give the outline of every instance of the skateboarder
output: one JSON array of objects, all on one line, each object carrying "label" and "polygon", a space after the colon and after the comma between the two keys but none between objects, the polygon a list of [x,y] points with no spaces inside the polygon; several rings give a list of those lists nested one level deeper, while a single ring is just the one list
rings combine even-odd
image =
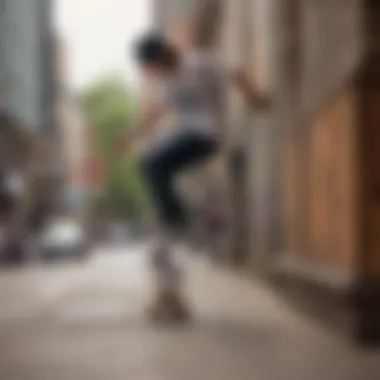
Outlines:
[{"label": "skateboarder", "polygon": [[157,212],[159,242],[154,248],[153,262],[158,281],[157,294],[149,308],[149,315],[154,318],[183,319],[188,316],[186,306],[183,300],[179,273],[171,257],[174,240],[185,235],[189,225],[186,209],[174,187],[174,181],[177,175],[186,169],[209,159],[218,152],[224,142],[226,122],[226,113],[225,95],[229,84],[235,84],[240,89],[247,102],[258,111],[269,107],[269,99],[252,86],[242,70],[228,70],[216,56],[200,51],[181,51],[176,48],[162,35],[155,33],[149,33],[141,38],[136,45],[135,56],[140,68],[150,79],[151,86],[148,90],[150,101],[133,133],[123,139],[123,148],[127,149],[134,145],[137,140],[151,138],[160,126],[165,125],[165,117],[169,114],[175,117],[169,120],[175,125],[163,136],[153,138],[145,151],[140,157],[140,167]]}]

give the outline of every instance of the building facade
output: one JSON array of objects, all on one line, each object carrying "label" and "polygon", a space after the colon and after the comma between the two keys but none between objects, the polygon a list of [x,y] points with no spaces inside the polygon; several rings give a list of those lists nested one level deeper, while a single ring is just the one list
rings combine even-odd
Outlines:
[{"label": "building facade", "polygon": [[54,48],[52,20],[52,0],[0,0],[0,77],[1,111],[7,121],[1,130],[2,138],[1,167],[8,172],[15,172],[22,177],[26,187],[25,196],[16,203],[17,207],[13,222],[26,233],[29,227],[40,225],[41,221],[52,207],[54,202],[54,188],[56,184],[57,170],[57,158],[54,153],[58,144],[56,132],[55,97],[55,75]]},{"label": "building facade", "polygon": [[0,29],[0,82],[7,95],[7,106],[10,113],[16,117],[25,126],[35,132],[51,123],[51,108],[49,102],[52,91],[51,71],[53,70],[52,61],[50,57],[52,45],[50,40],[51,36],[51,0],[1,0]]},{"label": "building facade", "polygon": [[[380,254],[379,231],[377,159],[380,145],[378,129],[379,119],[379,29],[380,5],[378,1],[364,0],[331,1],[307,0],[209,0],[222,9],[218,27],[211,28],[211,34],[216,31],[211,47],[218,50],[228,62],[244,68],[259,87],[271,94],[273,102],[272,110],[264,116],[250,114],[232,90],[230,100],[230,133],[238,154],[227,153],[226,160],[230,180],[234,227],[232,243],[227,253],[226,261],[247,268],[278,287],[278,291],[330,326],[360,341],[380,340]],[[160,21],[166,8],[163,2],[156,0],[160,5]],[[188,18],[197,27],[214,24],[197,23],[195,18]],[[201,1],[198,9],[203,8],[207,1]]]}]

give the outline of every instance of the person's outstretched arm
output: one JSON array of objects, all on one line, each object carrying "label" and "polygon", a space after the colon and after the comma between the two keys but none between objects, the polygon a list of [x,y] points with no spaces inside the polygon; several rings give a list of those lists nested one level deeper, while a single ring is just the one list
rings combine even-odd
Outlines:
[{"label": "person's outstretched arm", "polygon": [[122,151],[128,150],[136,144],[141,141],[146,139],[153,133],[155,128],[165,113],[165,109],[157,106],[151,106],[145,109],[140,119],[130,132],[124,135],[120,141],[118,148]]},{"label": "person's outstretched arm", "polygon": [[152,78],[150,78],[146,73],[142,73],[138,96],[139,100],[140,116],[137,122],[128,132],[123,135],[118,144],[118,150],[125,151],[135,147],[135,145],[148,139],[158,125],[159,122],[166,112],[166,108],[165,108],[161,98],[161,93],[159,89]]},{"label": "person's outstretched arm", "polygon": [[268,95],[259,90],[253,85],[248,76],[243,70],[236,70],[233,74],[233,81],[235,85],[239,88],[246,102],[254,109],[258,111],[266,111],[270,109],[271,105],[271,101]]}]

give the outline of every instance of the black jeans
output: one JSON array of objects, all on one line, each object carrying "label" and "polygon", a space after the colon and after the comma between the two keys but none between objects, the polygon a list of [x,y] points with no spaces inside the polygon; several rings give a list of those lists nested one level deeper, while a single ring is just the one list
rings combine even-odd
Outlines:
[{"label": "black jeans", "polygon": [[184,130],[180,130],[175,133],[164,140],[155,144],[150,151],[141,157],[140,165],[143,176],[146,182],[160,221],[168,226],[181,229],[186,227],[188,221],[186,209],[175,190],[174,183],[175,178],[178,173],[194,165],[199,164],[206,160],[216,152],[218,145],[216,141],[212,138],[195,131]]}]

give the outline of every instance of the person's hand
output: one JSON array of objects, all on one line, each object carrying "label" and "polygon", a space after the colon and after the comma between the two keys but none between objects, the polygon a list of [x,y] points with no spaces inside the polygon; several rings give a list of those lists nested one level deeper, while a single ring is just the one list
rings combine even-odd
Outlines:
[{"label": "person's hand", "polygon": [[257,110],[268,110],[271,106],[271,101],[269,95],[257,87],[252,84],[248,76],[245,71],[241,70],[237,70],[234,74],[235,83],[242,92],[248,104],[253,108]]},{"label": "person's hand", "polygon": [[258,93],[255,94],[254,105],[257,109],[262,110],[267,110],[271,108],[272,104],[271,100],[268,94],[258,92]]}]

